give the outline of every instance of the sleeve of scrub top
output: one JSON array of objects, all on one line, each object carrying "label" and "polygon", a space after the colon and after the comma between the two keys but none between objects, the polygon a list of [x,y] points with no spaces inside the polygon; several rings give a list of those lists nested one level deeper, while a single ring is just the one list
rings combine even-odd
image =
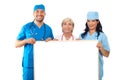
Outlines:
[{"label": "sleeve of scrub top", "polygon": [[50,34],[51,34],[50,36],[53,40],[54,38],[53,33],[51,28],[51,32]]},{"label": "sleeve of scrub top", "polygon": [[102,36],[102,45],[105,50],[110,51],[110,49],[107,37],[104,33]]},{"label": "sleeve of scrub top", "polygon": [[[53,33],[51,28],[48,26],[47,29],[46,33],[47,32],[46,36],[47,35],[46,37],[50,37],[50,38],[54,39]],[[47,25],[46,24],[46,26],[47,26]]]},{"label": "sleeve of scrub top", "polygon": [[17,37],[17,40],[24,40],[26,38],[25,34],[25,30],[24,25],[23,27],[19,33]]}]

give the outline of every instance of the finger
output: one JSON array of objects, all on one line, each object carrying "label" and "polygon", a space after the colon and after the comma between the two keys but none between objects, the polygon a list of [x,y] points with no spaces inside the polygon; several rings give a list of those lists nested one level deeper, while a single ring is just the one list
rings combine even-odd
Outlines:
[{"label": "finger", "polygon": [[33,37],[32,39],[32,43],[33,45],[36,41]]}]

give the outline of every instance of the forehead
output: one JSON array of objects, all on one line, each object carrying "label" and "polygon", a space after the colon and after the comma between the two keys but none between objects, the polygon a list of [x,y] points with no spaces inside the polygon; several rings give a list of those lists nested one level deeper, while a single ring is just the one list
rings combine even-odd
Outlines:
[{"label": "forehead", "polygon": [[62,21],[64,22],[62,23],[73,23],[71,20],[67,19]]},{"label": "forehead", "polygon": [[37,9],[35,12],[38,11],[43,12],[45,11],[41,9]]},{"label": "forehead", "polygon": [[62,23],[71,23],[72,25],[72,22],[70,21],[65,21]]},{"label": "forehead", "polygon": [[89,19],[86,21],[96,21],[97,23],[97,20],[96,19],[90,20]]}]

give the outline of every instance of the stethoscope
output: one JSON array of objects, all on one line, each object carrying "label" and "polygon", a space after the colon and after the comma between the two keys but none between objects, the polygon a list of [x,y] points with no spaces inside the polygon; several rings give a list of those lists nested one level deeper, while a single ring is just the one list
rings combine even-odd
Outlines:
[{"label": "stethoscope", "polygon": [[[64,34],[62,34],[61,40],[63,40]],[[72,34],[71,38],[72,36],[72,40],[74,40],[74,36]]]},{"label": "stethoscope", "polygon": [[[30,29],[30,33],[32,37],[33,37],[39,33],[36,33],[36,30],[34,24],[34,20],[31,24]],[[43,36],[41,40],[41,41],[45,40],[46,31],[46,27],[45,23],[43,23],[44,33],[43,31]],[[33,28],[35,29],[32,29]]]}]

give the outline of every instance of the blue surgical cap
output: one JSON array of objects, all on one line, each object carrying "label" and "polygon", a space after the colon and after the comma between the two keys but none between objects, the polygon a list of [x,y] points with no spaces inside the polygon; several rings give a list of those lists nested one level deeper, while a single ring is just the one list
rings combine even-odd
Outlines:
[{"label": "blue surgical cap", "polygon": [[34,7],[34,11],[38,10],[36,9],[40,9],[44,11],[45,11],[45,6],[42,4],[38,4],[40,5],[35,5]]},{"label": "blue surgical cap", "polygon": [[99,19],[99,17],[98,12],[91,11],[87,13],[87,20],[92,20]]}]

